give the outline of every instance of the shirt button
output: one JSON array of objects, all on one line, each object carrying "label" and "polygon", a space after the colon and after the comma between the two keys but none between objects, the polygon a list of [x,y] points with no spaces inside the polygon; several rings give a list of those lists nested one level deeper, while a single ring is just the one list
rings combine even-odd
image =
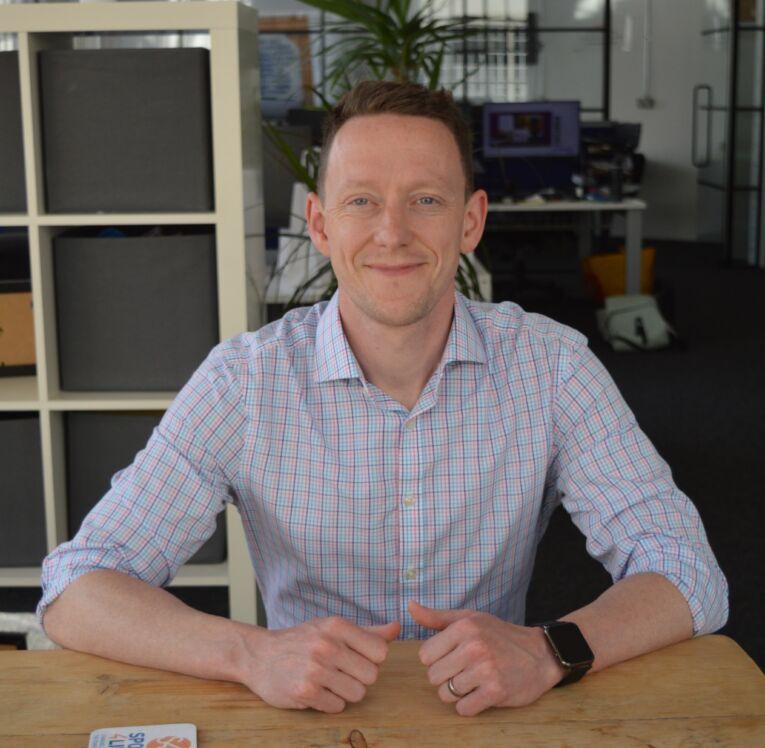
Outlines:
[{"label": "shirt button", "polygon": [[405,579],[409,581],[416,579],[416,570],[412,569],[408,569],[405,573]]},{"label": "shirt button", "polygon": [[405,506],[410,507],[414,504],[416,500],[415,496],[411,495],[406,497],[405,497],[403,502]]},{"label": "shirt button", "polygon": [[415,419],[411,419],[405,423],[405,428],[409,429],[410,430],[414,428],[416,424],[416,420]]}]

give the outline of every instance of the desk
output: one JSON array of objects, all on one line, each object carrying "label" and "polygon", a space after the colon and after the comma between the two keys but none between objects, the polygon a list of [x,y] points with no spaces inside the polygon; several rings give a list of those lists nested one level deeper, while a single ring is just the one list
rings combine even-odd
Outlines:
[{"label": "desk", "polygon": [[626,199],[620,202],[580,201],[552,201],[540,204],[528,203],[489,203],[489,211],[497,213],[568,212],[574,213],[619,212],[624,213],[626,222],[626,254],[625,285],[627,293],[640,293],[640,274],[642,239],[642,214],[647,206],[644,201],[637,199]]},{"label": "desk", "polygon": [[[462,718],[437,698],[416,655],[419,642],[395,642],[377,680],[362,703],[348,706],[339,716],[309,711],[284,711],[267,706],[242,685],[204,680],[115,662],[70,651],[0,652],[0,747],[5,748],[52,745],[62,748],[83,748],[92,729],[122,725],[190,722],[197,725],[200,747],[277,746],[339,746],[397,748],[416,746],[585,746],[589,748],[604,746],[765,745],[765,676],[736,643],[724,636],[706,636],[655,652],[589,676],[576,685],[553,690],[531,706],[518,709],[492,709],[473,718]],[[348,737],[355,729],[363,735],[365,741]]]}]

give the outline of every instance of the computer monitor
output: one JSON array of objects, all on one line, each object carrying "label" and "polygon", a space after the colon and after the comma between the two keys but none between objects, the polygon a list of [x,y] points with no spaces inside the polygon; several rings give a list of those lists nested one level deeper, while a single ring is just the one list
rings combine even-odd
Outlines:
[{"label": "computer monitor", "polygon": [[548,101],[538,102],[486,103],[483,108],[483,158],[542,157],[578,157],[580,147],[580,136],[579,127],[580,105],[578,101]]}]

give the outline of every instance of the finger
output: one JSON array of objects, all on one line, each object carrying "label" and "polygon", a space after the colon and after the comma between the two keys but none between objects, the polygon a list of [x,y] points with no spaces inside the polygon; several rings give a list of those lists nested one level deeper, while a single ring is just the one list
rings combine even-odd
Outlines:
[{"label": "finger", "polygon": [[[329,690],[316,678],[309,678],[296,686],[292,705],[296,708],[311,708],[322,712],[335,713],[341,712],[345,707],[345,702],[338,696]],[[317,673],[316,677],[324,678],[324,673]]]},{"label": "finger", "polygon": [[452,694],[448,687],[448,679],[440,685],[437,692],[440,699],[446,703],[451,703],[458,702],[466,697],[480,685],[475,674],[469,670],[463,670],[452,676],[452,683],[456,691],[463,696],[456,696]]},{"label": "finger", "polygon": [[[428,679],[432,685],[438,686],[447,682],[450,677],[453,677],[470,667],[472,663],[466,654],[462,646],[458,646],[428,667]],[[464,689],[458,689],[465,693]]]},{"label": "finger", "polygon": [[415,622],[424,627],[429,629],[440,630],[444,629],[449,623],[443,616],[439,615],[440,611],[423,606],[411,599],[408,604],[408,609],[410,614]]},{"label": "finger", "polygon": [[442,630],[447,627],[450,623],[475,613],[474,610],[466,609],[452,610],[431,608],[424,606],[413,600],[410,600],[408,606],[410,614],[415,621],[426,628],[438,630]]},{"label": "finger", "polygon": [[427,640],[419,649],[419,657],[422,663],[428,667],[438,660],[445,656],[459,645],[463,641],[464,633],[460,631],[458,627],[451,625],[444,630],[436,634]]},{"label": "finger", "polygon": [[346,705],[345,701],[327,688],[319,688],[315,697],[307,705],[321,712],[331,713],[335,714],[343,711]]},{"label": "finger", "polygon": [[387,656],[388,646],[385,636],[378,631],[390,626],[390,630],[383,632],[390,635],[394,625],[398,627],[398,622],[392,622],[381,627],[361,627],[344,619],[339,619],[338,635],[346,645],[371,661],[378,664],[383,662]]},{"label": "finger", "polygon": [[372,685],[378,677],[379,669],[376,664],[347,646],[343,646],[334,665],[340,670],[366,685]]},{"label": "finger", "polygon": [[355,703],[361,701],[366,694],[366,687],[356,679],[338,670],[328,671],[322,682],[323,686],[345,701]]},{"label": "finger", "polygon": [[401,626],[399,621],[392,621],[386,624],[371,626],[363,626],[362,629],[383,637],[387,641],[393,641],[399,635]]},{"label": "finger", "polygon": [[487,689],[480,686],[464,697],[457,701],[456,708],[457,713],[466,717],[474,716],[487,709],[495,705],[494,700]]}]

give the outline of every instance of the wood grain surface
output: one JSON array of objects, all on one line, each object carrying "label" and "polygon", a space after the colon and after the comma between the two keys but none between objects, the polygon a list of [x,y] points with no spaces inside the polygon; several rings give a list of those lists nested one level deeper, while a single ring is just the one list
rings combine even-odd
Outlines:
[{"label": "wood grain surface", "polygon": [[492,709],[473,718],[462,718],[438,699],[417,656],[418,642],[395,642],[377,680],[362,703],[348,706],[340,715],[272,709],[243,686],[127,665],[71,651],[0,652],[0,744],[1,748],[36,746],[85,747],[91,730],[112,726],[188,722],[197,725],[200,747],[271,746],[350,746],[356,748],[419,746],[586,746],[590,748],[605,746],[765,746],[765,675],[736,643],[724,636],[706,636],[640,657],[584,678],[580,683],[551,691],[530,707],[515,709]]}]

